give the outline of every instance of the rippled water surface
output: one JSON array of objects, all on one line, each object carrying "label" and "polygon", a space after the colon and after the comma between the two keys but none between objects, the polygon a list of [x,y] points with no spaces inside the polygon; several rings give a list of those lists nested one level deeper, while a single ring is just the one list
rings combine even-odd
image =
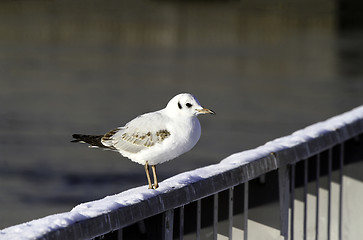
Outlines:
[{"label": "rippled water surface", "polygon": [[329,0],[309,1],[264,1],[257,3],[253,1],[129,1],[0,1],[0,228],[70,209],[81,202],[98,199],[146,183],[143,167],[128,160],[117,153],[92,149],[79,145],[69,143],[72,132],[102,134],[115,127],[121,126],[139,114],[163,108],[171,97],[180,92],[190,92],[196,95],[202,104],[218,113],[214,116],[201,116],[202,136],[196,147],[190,152],[170,162],[158,166],[160,181],[181,172],[215,163],[233,153],[256,147],[266,142],[360,105],[363,101],[363,45],[362,25],[346,6],[342,12],[341,3]]}]

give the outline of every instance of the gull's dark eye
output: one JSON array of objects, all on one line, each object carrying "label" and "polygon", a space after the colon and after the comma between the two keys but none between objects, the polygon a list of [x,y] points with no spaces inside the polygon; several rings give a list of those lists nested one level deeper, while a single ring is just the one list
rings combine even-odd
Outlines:
[{"label": "gull's dark eye", "polygon": [[192,104],[190,103],[186,103],[186,106],[189,108],[193,107],[192,106]]}]

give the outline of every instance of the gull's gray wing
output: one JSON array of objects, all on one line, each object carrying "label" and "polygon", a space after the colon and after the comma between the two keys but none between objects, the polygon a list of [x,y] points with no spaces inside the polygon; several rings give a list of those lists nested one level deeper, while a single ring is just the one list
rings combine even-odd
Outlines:
[{"label": "gull's gray wing", "polygon": [[112,130],[104,135],[101,140],[103,145],[114,148],[121,152],[136,153],[142,150],[153,146],[156,144],[161,143],[172,134],[167,130],[166,125],[167,120],[165,116],[157,112],[145,114],[138,117],[131,121],[123,127],[115,128],[117,129]]}]

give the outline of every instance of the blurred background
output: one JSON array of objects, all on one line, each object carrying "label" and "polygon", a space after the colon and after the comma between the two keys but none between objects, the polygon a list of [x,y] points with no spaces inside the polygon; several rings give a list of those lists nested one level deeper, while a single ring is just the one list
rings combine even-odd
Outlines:
[{"label": "blurred background", "polygon": [[70,143],[72,133],[102,134],[115,127],[121,126],[139,114],[163,108],[175,94],[189,92],[197,96],[202,105],[216,111],[216,116],[201,116],[202,134],[200,141],[192,151],[157,168],[160,181],[179,173],[216,163],[233,153],[253,148],[312,124],[349,110],[363,103],[363,27],[360,1],[315,0],[237,1],[165,1],[148,0],[80,1],[8,1],[0,1],[0,229],[47,215],[71,210],[77,204],[115,194],[130,188],[147,184],[143,167],[114,152],[90,149],[83,145]]}]

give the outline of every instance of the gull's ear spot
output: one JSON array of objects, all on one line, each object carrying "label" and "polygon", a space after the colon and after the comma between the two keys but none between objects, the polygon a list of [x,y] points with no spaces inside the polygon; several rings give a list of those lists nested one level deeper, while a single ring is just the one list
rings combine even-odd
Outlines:
[{"label": "gull's ear spot", "polygon": [[179,101],[178,104],[179,109],[182,109],[182,106]]}]

